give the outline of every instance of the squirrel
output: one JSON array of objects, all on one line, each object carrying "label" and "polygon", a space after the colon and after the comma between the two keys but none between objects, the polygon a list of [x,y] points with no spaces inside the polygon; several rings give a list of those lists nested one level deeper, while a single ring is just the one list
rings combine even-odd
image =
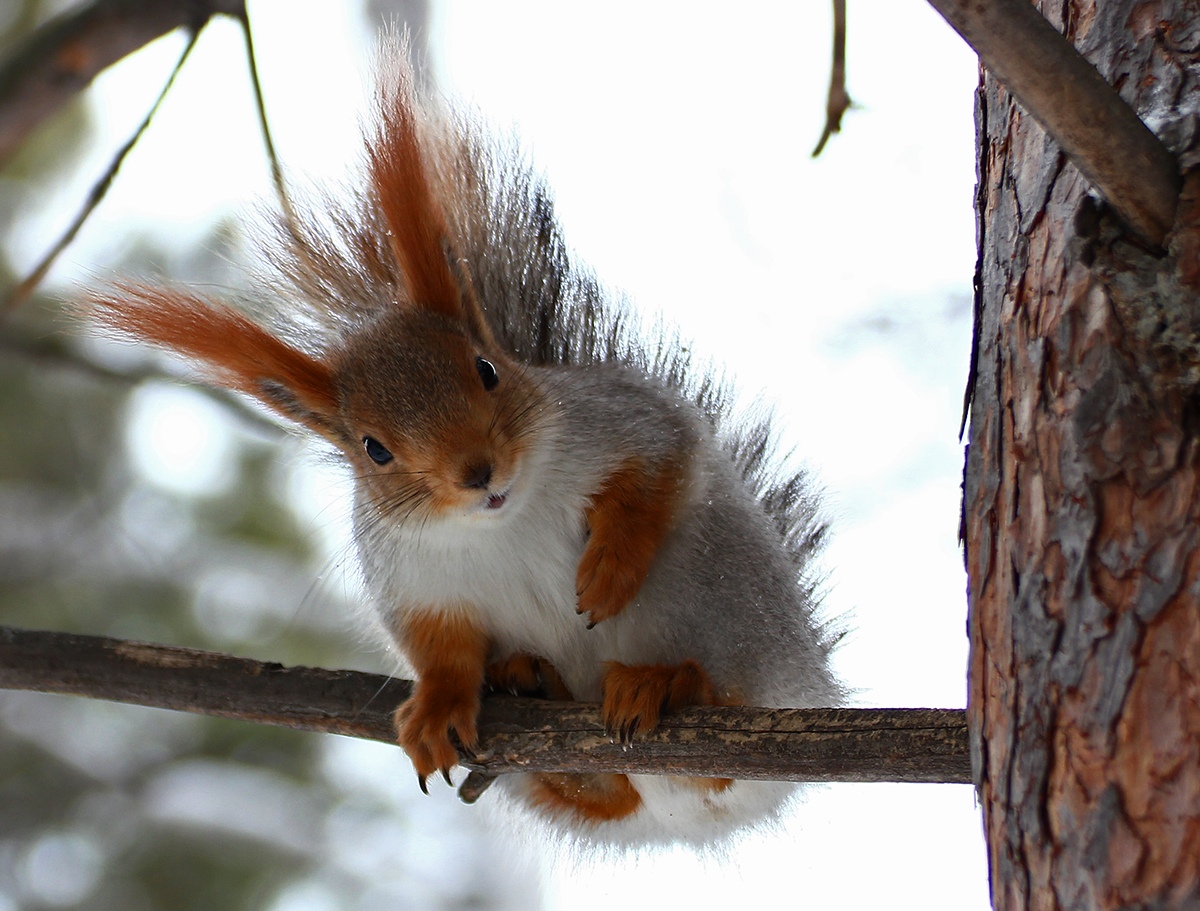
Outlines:
[{"label": "squirrel", "polygon": [[[353,531],[363,575],[384,627],[415,673],[415,689],[395,713],[397,739],[414,764],[422,791],[433,772],[448,777],[460,754],[477,746],[477,718],[487,689],[599,703],[609,733],[627,743],[657,726],[662,715],[689,705],[836,706],[847,693],[829,666],[837,632],[820,619],[814,559],[826,530],[805,473],[780,476],[772,467],[773,439],[768,423],[735,421],[724,385],[690,367],[687,350],[665,331],[640,338],[629,313],[568,250],[548,190],[511,141],[494,139],[473,117],[416,88],[401,47],[384,63],[367,129],[360,188],[345,202],[326,197],[295,209],[264,244],[275,326],[253,321],[239,307],[180,288],[124,280],[88,294],[83,311],[103,331],[175,352],[198,368],[206,380],[249,396],[337,448],[354,478]],[[793,784],[610,774],[522,773],[501,776],[494,789],[579,841],[616,846],[674,842],[708,844],[778,813]]]}]

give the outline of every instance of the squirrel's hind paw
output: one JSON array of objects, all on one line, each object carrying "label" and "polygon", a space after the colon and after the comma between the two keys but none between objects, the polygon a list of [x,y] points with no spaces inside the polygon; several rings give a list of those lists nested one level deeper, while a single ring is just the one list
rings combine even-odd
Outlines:
[{"label": "squirrel's hind paw", "polygon": [[559,701],[572,701],[574,697],[553,665],[545,659],[536,657],[527,653],[518,653],[492,663],[487,668],[485,678],[488,687],[494,691],[508,692],[512,694]]},{"label": "squirrel's hind paw", "polygon": [[635,735],[650,731],[657,727],[662,714],[691,705],[710,705],[715,703],[713,686],[706,672],[696,661],[688,659],[677,665],[650,665],[630,666],[615,662],[607,662],[603,683],[603,698],[602,713],[608,734],[624,744],[630,743]]}]

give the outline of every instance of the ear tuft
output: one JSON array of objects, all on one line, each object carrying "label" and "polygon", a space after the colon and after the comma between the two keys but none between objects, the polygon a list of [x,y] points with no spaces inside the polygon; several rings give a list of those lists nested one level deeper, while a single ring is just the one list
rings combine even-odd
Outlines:
[{"label": "ear tuft", "polygon": [[81,307],[81,316],[110,334],[142,341],[177,354],[194,364],[215,384],[248,394],[286,417],[332,439],[336,436],[337,397],[332,372],[324,363],[280,341],[237,310],[180,290],[135,283],[120,283],[105,291],[88,294]]},{"label": "ear tuft", "polygon": [[413,304],[458,321],[464,317],[461,287],[450,265],[450,239],[445,215],[437,198],[421,142],[421,113],[414,89],[412,73],[401,48],[396,50],[380,83],[375,130],[367,144],[370,181],[389,231],[389,243],[402,273]]}]

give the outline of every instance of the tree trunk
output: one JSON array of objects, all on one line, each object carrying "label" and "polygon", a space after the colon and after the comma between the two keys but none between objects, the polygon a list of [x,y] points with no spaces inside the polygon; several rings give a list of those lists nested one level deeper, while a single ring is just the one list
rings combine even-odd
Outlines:
[{"label": "tree trunk", "polygon": [[[1007,91],[989,75],[978,95],[979,235],[976,348],[964,508],[970,599],[970,718],[974,772],[985,819],[993,902],[996,909],[1041,908],[1194,907],[1200,902],[1200,445],[1200,307],[1194,178],[1185,183],[1183,212],[1167,254],[1140,246],[1090,194],[1087,183]],[[1065,0],[1042,10],[1178,156],[1185,173],[1200,160],[1200,14],[1194,2]]]}]

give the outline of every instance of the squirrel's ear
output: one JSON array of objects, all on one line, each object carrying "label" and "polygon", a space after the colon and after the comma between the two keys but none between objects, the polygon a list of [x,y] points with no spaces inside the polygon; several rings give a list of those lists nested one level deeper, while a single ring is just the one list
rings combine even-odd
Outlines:
[{"label": "squirrel's ear", "polygon": [[88,295],[80,306],[80,316],[111,334],[140,340],[180,355],[198,367],[213,383],[250,395],[286,417],[335,442],[339,441],[336,391],[331,370],[324,363],[280,341],[234,309],[179,290],[129,283]]},{"label": "squirrel's ear", "polygon": [[421,113],[408,66],[401,54],[394,68],[381,77],[374,133],[366,142],[371,185],[388,229],[388,243],[402,274],[412,305],[466,324],[479,341],[490,347],[492,338],[465,264],[458,260],[421,140]]}]

